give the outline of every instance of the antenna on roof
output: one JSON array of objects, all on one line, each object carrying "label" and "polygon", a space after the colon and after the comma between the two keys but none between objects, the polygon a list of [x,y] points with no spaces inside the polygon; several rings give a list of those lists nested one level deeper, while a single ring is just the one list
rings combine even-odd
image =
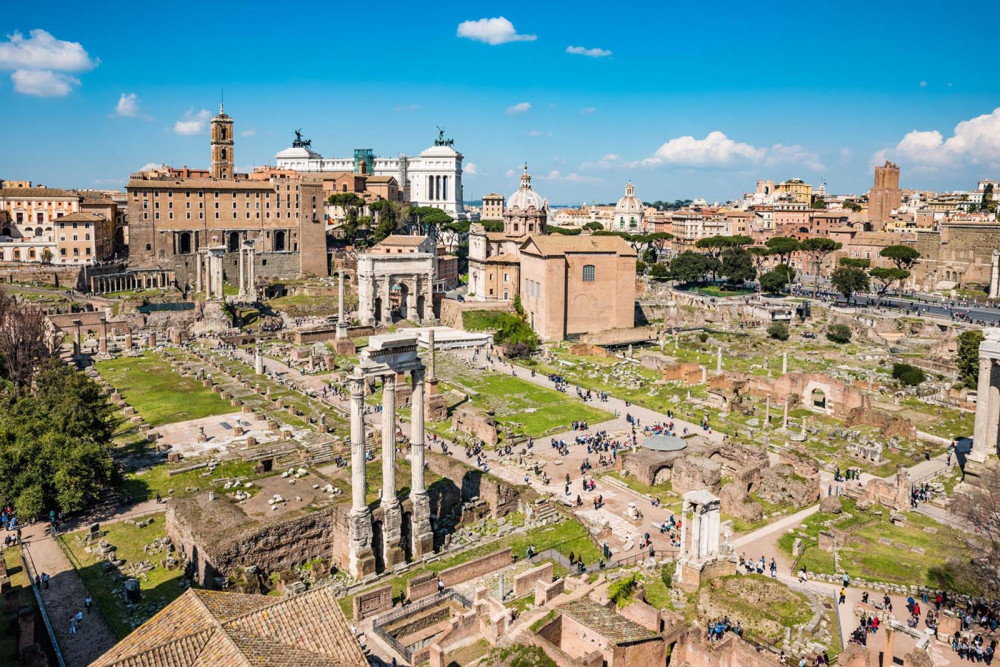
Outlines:
[{"label": "antenna on roof", "polygon": [[220,114],[224,113],[224,87],[220,89]]}]

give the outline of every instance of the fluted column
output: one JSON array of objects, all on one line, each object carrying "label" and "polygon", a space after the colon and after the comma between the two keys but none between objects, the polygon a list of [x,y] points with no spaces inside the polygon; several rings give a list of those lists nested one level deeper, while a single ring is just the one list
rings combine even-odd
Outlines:
[{"label": "fluted column", "polygon": [[412,476],[410,497],[413,503],[412,524],[411,529],[413,559],[419,559],[433,552],[434,542],[430,518],[430,503],[425,487],[424,466],[425,452],[424,435],[425,437],[424,368],[419,368],[411,372],[412,385],[411,412],[411,464]]},{"label": "fluted column", "polygon": [[350,377],[351,397],[351,438],[352,454],[351,458],[352,478],[352,507],[349,517],[349,556],[348,570],[355,579],[360,579],[375,571],[375,562],[372,550],[372,533],[371,514],[365,502],[366,491],[365,470],[365,429],[363,409],[364,389],[364,378],[358,375]]},{"label": "fluted column", "polygon": [[395,399],[396,387],[395,374],[383,377],[382,447],[383,490],[381,502],[383,507],[398,504],[396,497],[395,435],[395,417],[396,403]]},{"label": "fluted column", "polygon": [[336,338],[338,339],[342,339],[346,337],[346,325],[344,309],[345,302],[344,291],[344,278],[343,271],[339,271],[338,313],[338,318]]},{"label": "fluted column", "polygon": [[[974,421],[974,432],[972,450],[969,455],[970,459],[982,462],[989,452],[988,445],[990,423],[990,395],[993,360],[984,356],[979,356],[979,369],[977,391],[977,400]],[[998,426],[993,424],[994,429]]]}]

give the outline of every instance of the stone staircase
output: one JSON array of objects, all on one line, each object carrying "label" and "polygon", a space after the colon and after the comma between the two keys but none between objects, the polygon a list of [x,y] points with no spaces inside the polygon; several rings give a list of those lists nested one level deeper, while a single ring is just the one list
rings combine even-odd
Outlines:
[{"label": "stone staircase", "polygon": [[543,525],[556,523],[562,520],[563,517],[551,502],[544,500],[535,505],[534,510],[534,520],[538,523]]}]

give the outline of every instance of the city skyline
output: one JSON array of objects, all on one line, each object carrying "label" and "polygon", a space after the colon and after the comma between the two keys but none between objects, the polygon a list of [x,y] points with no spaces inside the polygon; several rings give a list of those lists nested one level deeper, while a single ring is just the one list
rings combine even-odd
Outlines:
[{"label": "city skyline", "polygon": [[[269,6],[247,5],[239,14],[163,15],[132,5],[108,3],[81,15],[44,8],[0,9],[0,97],[7,122],[0,124],[2,175],[63,187],[121,188],[131,173],[150,163],[207,167],[207,126],[224,88],[227,111],[236,119],[236,167],[243,172],[273,161],[299,127],[323,156],[349,155],[354,148],[372,148],[377,155],[416,154],[429,145],[442,125],[465,157],[465,200],[516,190],[520,165],[527,161],[540,192],[554,203],[614,202],[630,178],[643,200],[703,197],[724,202],[752,189],[756,180],[798,177],[818,185],[825,179],[831,192],[861,194],[871,186],[871,166],[887,158],[901,164],[903,188],[949,190],[973,187],[978,178],[995,177],[1000,161],[1000,96],[995,85],[967,64],[988,60],[988,46],[928,20],[900,23],[921,7],[891,3],[876,8],[849,3],[821,15],[792,10],[791,4],[744,16],[735,4],[715,15],[731,17],[732,25],[712,25],[693,7],[634,6],[624,15],[618,7],[588,6],[571,16],[557,8],[515,3],[474,8],[444,3],[432,14],[397,8],[371,24],[363,8],[330,9],[309,4],[281,14]],[[364,30],[330,30],[328,39],[314,39],[314,24],[363,25]],[[119,25],[114,39],[96,39],[98,26]],[[177,48],[144,51],[151,44]],[[826,42],[815,35],[829,25]]]}]

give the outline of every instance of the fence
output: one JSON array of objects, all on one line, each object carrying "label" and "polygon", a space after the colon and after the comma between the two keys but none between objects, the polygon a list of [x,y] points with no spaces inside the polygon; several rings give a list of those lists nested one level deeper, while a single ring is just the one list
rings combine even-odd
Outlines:
[{"label": "fence", "polygon": [[412,661],[413,652],[423,646],[405,646],[383,628],[400,619],[414,614],[449,599],[453,599],[466,608],[472,608],[472,602],[464,596],[453,590],[449,589],[438,593],[414,603],[399,608],[375,619],[372,626],[374,632],[394,650],[398,653],[408,662]]},{"label": "fence", "polygon": [[602,565],[598,563],[584,566],[582,571],[577,563],[570,564],[569,559],[554,549],[546,549],[532,556],[529,560],[532,564],[538,564],[547,560],[553,561],[571,572],[582,573],[600,572],[636,564],[649,557],[647,553],[640,551],[635,554]]},{"label": "fence", "polygon": [[65,663],[40,591],[36,585],[33,572],[37,571],[27,545],[20,541],[22,560],[26,573],[33,591],[52,645],[53,651],[58,663],[59,667],[65,667]]}]

